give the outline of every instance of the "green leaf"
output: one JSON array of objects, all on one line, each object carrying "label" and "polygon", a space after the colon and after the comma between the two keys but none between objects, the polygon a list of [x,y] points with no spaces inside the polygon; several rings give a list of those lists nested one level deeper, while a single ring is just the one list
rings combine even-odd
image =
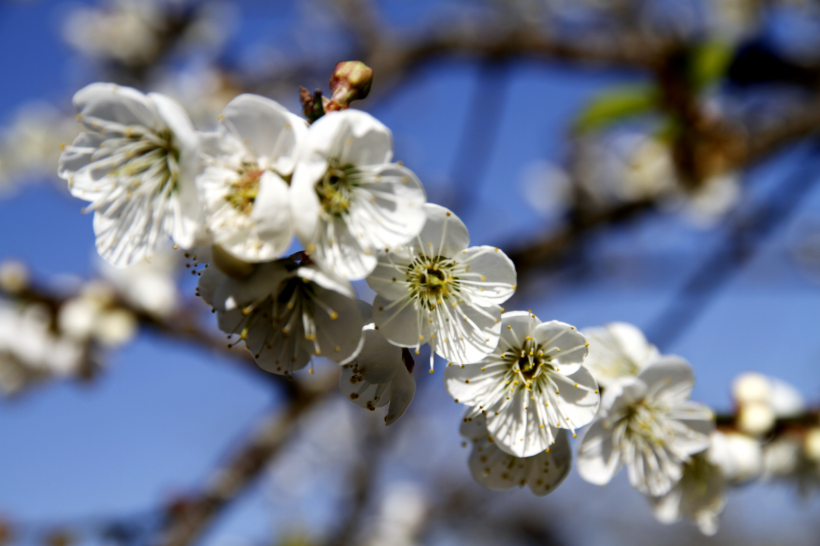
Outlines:
[{"label": "green leaf", "polygon": [[612,88],[590,101],[577,117],[574,124],[574,130],[579,133],[602,129],[608,126],[631,117],[648,113],[658,109],[659,105],[658,94],[656,87],[650,84],[642,84]]},{"label": "green leaf", "polygon": [[692,85],[695,90],[700,90],[708,86],[723,77],[734,54],[734,49],[730,44],[717,40],[714,40],[704,43],[698,46],[693,49],[690,63],[690,77]]}]

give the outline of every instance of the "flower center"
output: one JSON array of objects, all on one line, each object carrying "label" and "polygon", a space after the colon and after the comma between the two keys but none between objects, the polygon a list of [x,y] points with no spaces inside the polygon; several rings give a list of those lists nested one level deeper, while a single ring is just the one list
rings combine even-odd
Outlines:
[{"label": "flower center", "polygon": [[264,171],[258,168],[255,163],[243,163],[242,167],[238,172],[239,178],[230,184],[230,190],[226,199],[233,207],[243,214],[250,215],[259,191],[260,180]]},{"label": "flower center", "polygon": [[[179,171],[179,162],[180,152],[172,145],[172,133],[168,130],[160,130],[155,133],[138,126],[132,126],[125,129],[123,139],[112,139],[103,143],[101,149],[109,148],[111,156],[119,166],[111,171],[111,176],[128,178],[130,191],[134,191],[142,186],[146,174],[150,174],[150,178],[157,182],[150,190],[158,193],[170,190],[175,190]],[[115,151],[108,146],[120,148]]]},{"label": "flower center", "polygon": [[344,215],[349,211],[352,195],[352,188],[356,185],[353,174],[356,170],[354,166],[349,164],[341,165],[332,162],[322,179],[316,183],[315,190],[322,206],[323,210],[328,214],[335,217],[340,217]]},{"label": "flower center", "polygon": [[408,268],[407,277],[411,296],[420,300],[424,306],[433,309],[447,298],[460,290],[460,281],[452,275],[455,264],[452,260],[442,257],[427,257],[420,254]]}]

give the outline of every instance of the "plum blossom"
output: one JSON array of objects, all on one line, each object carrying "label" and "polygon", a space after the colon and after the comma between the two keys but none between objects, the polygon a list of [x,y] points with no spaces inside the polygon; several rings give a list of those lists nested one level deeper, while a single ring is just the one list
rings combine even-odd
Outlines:
[{"label": "plum blossom", "polygon": [[555,490],[569,474],[572,455],[566,430],[558,431],[553,445],[545,450],[528,457],[518,457],[500,449],[487,431],[485,416],[481,414],[472,417],[468,410],[460,429],[461,435],[471,441],[473,445],[468,464],[471,473],[476,482],[488,489],[495,491],[502,491],[527,485],[536,496],[544,496]]},{"label": "plum blossom", "polygon": [[589,343],[589,352],[583,364],[592,372],[599,385],[606,387],[613,381],[623,377],[636,375],[660,354],[655,346],[647,341],[643,333],[636,327],[630,324],[621,322],[613,322],[600,327],[583,329],[582,333]]},{"label": "plum blossom", "polygon": [[425,222],[424,205],[426,196],[421,183],[413,172],[398,163],[392,163],[393,148],[391,131],[368,114],[354,109],[328,113],[311,125],[293,176],[291,188],[291,202],[294,227],[300,240],[313,258],[337,274],[348,279],[365,278],[377,265],[377,252],[407,243],[418,234]]},{"label": "plum blossom", "polygon": [[287,375],[306,366],[313,356],[322,356],[342,365],[358,354],[364,320],[358,307],[353,288],[347,281],[321,269],[303,256],[298,256],[299,261],[286,259],[256,265],[248,276],[237,278],[230,277],[215,267],[206,268],[199,280],[198,295],[213,307],[217,315],[219,328],[230,336],[235,334],[252,353],[258,366],[271,373]]},{"label": "plum blossom", "polygon": [[58,175],[67,180],[71,195],[90,202],[87,210],[94,211],[94,228],[97,248],[101,256],[114,265],[122,266],[134,263],[151,255],[171,237],[177,245],[187,249],[193,244],[201,223],[201,212],[194,181],[199,164],[198,152],[199,138],[184,110],[170,98],[156,93],[145,95],[134,89],[105,83],[94,83],[80,90],[74,95],[74,104],[79,113],[77,117],[90,131],[81,133],[61,154]]},{"label": "plum blossom", "polygon": [[341,393],[354,404],[373,411],[378,407],[389,405],[385,420],[386,425],[390,425],[400,418],[409,406],[415,394],[416,384],[412,374],[413,368],[413,359],[406,350],[389,343],[375,329],[371,322],[363,330],[362,349],[353,361],[344,365],[339,382]]},{"label": "plum blossom", "polygon": [[445,386],[455,401],[471,406],[470,416],[485,415],[487,423],[486,428],[500,449],[518,457],[529,457],[548,449],[555,443],[561,428],[569,429],[575,435],[575,430],[593,421],[601,399],[593,375],[582,364],[587,353],[587,345],[584,337],[574,327],[558,321],[542,322],[530,312],[516,311],[502,314],[501,340],[494,351],[479,362],[464,364],[449,364],[445,370]]},{"label": "plum blossom", "polygon": [[[466,227],[458,217],[446,208],[431,203],[423,206],[428,219],[421,233],[409,244],[379,255],[378,265],[366,282],[378,294],[373,303],[376,328],[393,344],[404,347],[415,347],[418,354],[419,346],[429,342],[433,351],[449,361],[460,363],[479,361],[497,347],[501,329],[501,304],[511,297],[516,287],[516,271],[510,259],[496,247],[485,246],[469,247],[469,235]],[[433,356],[431,352],[431,370],[433,365]]]},{"label": "plum blossom", "polygon": [[291,218],[287,182],[290,178],[301,146],[307,132],[307,123],[272,100],[255,95],[245,94],[237,97],[228,104],[220,117],[220,129],[203,139],[203,148],[208,157],[205,168],[196,181],[205,212],[205,224],[217,245],[245,262],[260,262],[273,260],[287,250],[292,238]]},{"label": "plum blossom", "polygon": [[627,465],[630,483],[643,493],[655,497],[667,494],[682,477],[684,464],[690,462],[691,456],[708,448],[710,444],[709,435],[714,426],[712,413],[706,406],[689,400],[694,383],[693,373],[688,362],[678,356],[664,355],[633,377],[624,378],[611,384],[603,394],[600,413],[585,432],[578,454],[578,471],[584,479],[595,484],[604,485],[610,481],[622,466]]}]

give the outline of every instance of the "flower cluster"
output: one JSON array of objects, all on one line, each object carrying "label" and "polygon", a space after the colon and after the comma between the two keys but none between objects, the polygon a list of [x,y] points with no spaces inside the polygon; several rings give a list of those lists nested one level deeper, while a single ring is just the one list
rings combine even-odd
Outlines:
[{"label": "flower cluster", "polygon": [[[636,327],[621,322],[581,331],[563,321],[541,321],[532,311],[504,311],[517,286],[516,267],[498,247],[471,246],[468,228],[452,211],[427,201],[423,185],[413,171],[393,159],[392,133],[368,113],[349,109],[346,101],[366,96],[372,74],[362,63],[340,63],[331,83],[335,90],[331,101],[303,91],[306,120],[265,97],[246,94],[234,98],[221,113],[216,131],[198,131],[181,106],[166,96],[107,84],[92,84],[75,95],[78,119],[88,129],[63,151],[59,171],[74,195],[90,202],[99,253],[108,263],[106,274],[128,300],[131,275],[119,274],[127,264],[136,272],[148,259],[163,263],[160,251],[169,239],[185,252],[190,272],[199,276],[197,295],[213,308],[218,326],[230,338],[230,348],[241,341],[263,371],[288,376],[322,358],[339,365],[339,389],[347,400],[371,411],[385,407],[384,423],[393,424],[406,412],[416,392],[413,355],[429,344],[431,374],[437,354],[446,361],[443,384],[455,401],[467,407],[459,433],[473,445],[468,467],[477,482],[493,491],[528,486],[537,496],[552,493],[570,472],[573,438],[578,438],[578,471],[586,481],[604,486],[625,466],[632,485],[647,496],[659,521],[670,522],[685,516],[695,521],[704,533],[714,533],[725,502],[724,487],[763,475],[766,457],[757,439],[780,417],[800,409],[781,384],[754,376],[739,379],[734,389],[741,416],[738,430],[715,431],[712,410],[689,399],[695,382],[691,365],[681,357],[662,354]],[[80,340],[107,330],[93,324],[117,309],[95,292],[63,308],[60,327]],[[805,438],[792,468],[820,452],[820,434]],[[142,310],[157,317],[168,316],[167,297],[143,302]],[[372,305],[358,299],[353,281],[363,281],[376,293]],[[124,327],[107,335],[117,340],[130,335]]]}]

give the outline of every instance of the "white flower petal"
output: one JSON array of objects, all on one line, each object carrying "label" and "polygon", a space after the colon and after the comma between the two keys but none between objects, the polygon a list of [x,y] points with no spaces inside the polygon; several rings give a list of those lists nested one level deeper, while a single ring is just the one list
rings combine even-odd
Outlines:
[{"label": "white flower petal", "polygon": [[416,387],[415,380],[412,373],[402,364],[402,366],[393,378],[391,387],[390,402],[387,415],[385,417],[385,424],[389,426],[398,420],[405,412],[411,403],[415,393]]},{"label": "white flower petal", "polygon": [[390,162],[392,158],[393,143],[391,131],[372,116],[360,110],[349,109],[344,111],[327,113],[312,125],[305,143],[305,154],[308,158],[312,155],[323,157],[337,156],[343,164],[348,163],[356,165],[376,165]]},{"label": "white flower petal", "polygon": [[335,291],[316,285],[313,301],[318,304],[313,316],[316,326],[317,342],[321,351],[321,356],[340,364],[353,356],[359,350],[364,322],[355,299],[350,298]]},{"label": "white flower petal", "polygon": [[577,470],[584,480],[597,485],[607,485],[623,465],[619,452],[615,447],[613,443],[612,431],[605,426],[605,420],[597,418],[585,431],[578,452]]},{"label": "white flower petal", "polygon": [[373,302],[373,316],[374,322],[380,333],[391,343],[403,347],[413,347],[427,342],[430,338],[431,326],[427,321],[421,320],[414,303],[409,297],[402,300],[389,301],[378,295]]},{"label": "white flower petal", "polygon": [[365,328],[363,332],[364,346],[355,360],[359,375],[363,376],[364,381],[375,384],[391,381],[399,369],[405,369],[402,360],[402,349],[389,343],[377,330]]},{"label": "white flower petal", "polygon": [[496,247],[484,246],[477,246],[463,250],[455,255],[455,259],[460,263],[470,267],[468,273],[458,276],[463,286],[468,286],[472,290],[474,299],[496,304],[502,304],[512,296],[516,288],[517,276],[514,264],[506,255]]},{"label": "white flower petal", "polygon": [[256,158],[265,159],[263,168],[270,168],[282,176],[290,175],[293,171],[299,149],[307,134],[307,126],[304,120],[292,114],[277,102],[261,96],[249,94],[236,96],[223,110],[221,124],[240,141]]},{"label": "white flower petal", "polygon": [[80,115],[80,119],[85,125],[94,130],[98,129],[98,120],[113,121],[124,126],[133,125],[140,125],[153,130],[161,129],[162,123],[154,106],[145,95],[134,89],[109,83],[93,83],[78,91],[73,98],[73,104]]},{"label": "white flower petal", "polygon": [[663,355],[654,361],[640,372],[638,376],[655,395],[675,402],[689,399],[694,384],[694,376],[690,363],[681,357],[673,355]]},{"label": "white flower petal", "polygon": [[394,300],[401,299],[409,295],[409,285],[406,279],[406,273],[411,261],[404,260],[397,256],[391,256],[390,259],[382,256],[373,272],[365,278],[368,286],[381,296],[389,300]]},{"label": "white flower petal", "polygon": [[414,253],[420,253],[430,256],[440,256],[453,257],[468,247],[470,242],[469,233],[463,222],[447,208],[431,203],[426,203],[424,207],[426,221],[422,230],[416,239],[411,241],[410,245]]},{"label": "white flower petal", "polygon": [[545,354],[549,355],[558,372],[565,375],[570,375],[575,373],[580,369],[587,354],[586,338],[574,327],[559,321],[549,321],[536,326],[531,335],[542,348]]},{"label": "white flower petal", "polygon": [[300,267],[296,272],[297,276],[310,281],[324,288],[338,293],[355,300],[355,291],[349,281],[331,272],[324,269],[316,264],[309,265]]},{"label": "white flower petal", "polygon": [[501,329],[501,308],[494,304],[484,305],[472,303],[453,306],[441,305],[431,314],[433,319],[433,329],[436,336],[435,341],[435,352],[446,360],[458,363],[474,362],[482,359],[498,346]]},{"label": "white flower petal", "polygon": [[204,269],[204,270],[199,278],[197,289],[197,295],[203,299],[208,305],[213,306],[214,297],[217,289],[222,282],[227,278],[214,267],[209,267]]}]

